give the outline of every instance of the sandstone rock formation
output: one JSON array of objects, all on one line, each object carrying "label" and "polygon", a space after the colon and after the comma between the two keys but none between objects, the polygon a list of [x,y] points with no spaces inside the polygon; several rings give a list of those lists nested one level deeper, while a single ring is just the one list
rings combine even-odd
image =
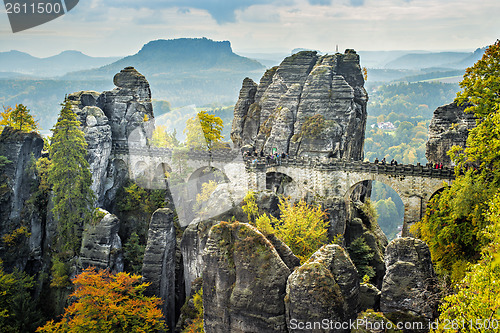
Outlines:
[{"label": "sandstone rock formation", "polygon": [[373,285],[368,283],[361,283],[359,291],[360,307],[360,311],[364,311],[368,309],[377,310],[380,308],[380,303],[381,291]]},{"label": "sandstone rock formation", "polygon": [[431,260],[429,248],[423,241],[412,238],[400,238],[391,241],[387,247],[385,255],[385,263],[387,268],[382,287],[382,293],[380,303],[381,311],[390,319],[395,322],[404,321],[427,321],[433,319],[435,314],[436,298],[433,290],[435,282],[435,275]]},{"label": "sandstone rock formation", "polygon": [[223,222],[212,227],[203,258],[204,263],[203,278],[204,328],[206,333],[219,332],[286,332],[285,311],[284,301],[286,281],[291,271],[282,260],[271,243],[256,229],[250,225],[236,222],[232,224]]},{"label": "sandstone rock formation", "polygon": [[91,266],[101,269],[109,269],[113,272],[119,272],[123,271],[123,263],[122,244],[118,233],[120,222],[118,218],[104,210],[99,209],[98,214],[103,217],[97,223],[93,224],[87,225],[83,233],[80,255],[81,263],[84,269]]},{"label": "sandstone rock formation", "polygon": [[476,126],[476,119],[472,113],[465,113],[464,110],[468,105],[458,106],[455,102],[439,107],[435,111],[429,127],[429,131],[428,140],[426,146],[426,158],[431,163],[442,163],[446,166],[451,166],[451,162],[450,157],[445,153],[454,145],[465,147],[468,134],[470,130]]},{"label": "sandstone rock formation", "polygon": [[96,195],[97,199],[97,206],[102,204],[105,189],[108,163],[111,154],[112,142],[111,127],[105,113],[95,105],[100,94],[93,91],[82,91],[68,95],[68,99],[73,105],[73,110],[76,114],[81,124],[83,130],[85,134],[85,138],[88,145],[87,149],[88,151],[87,158],[92,176],[92,189]]},{"label": "sandstone rock formation", "polygon": [[185,287],[186,295],[191,295],[191,285],[195,279],[201,277],[204,265],[203,260],[203,255],[208,238],[211,227],[218,223],[216,220],[211,219],[209,220],[199,221],[191,223],[184,231],[180,245],[182,254],[184,270]]},{"label": "sandstone rock formation", "polygon": [[154,118],[151,100],[151,93],[149,84],[145,77],[132,67],[127,67],[115,75],[113,82],[118,87],[111,91],[107,91],[102,93],[97,100],[97,104],[104,112],[110,121],[112,133],[113,141],[145,145],[146,139],[151,137],[154,126]]},{"label": "sandstone rock formation", "polygon": [[[287,282],[286,311],[288,328],[293,332],[305,332],[310,330],[293,329],[293,319],[303,322],[316,321],[320,322],[325,318],[340,322],[347,321],[356,317],[359,307],[359,280],[358,273],[347,252],[341,247],[337,245],[325,245],[312,255],[310,259],[291,274]],[[337,330],[324,330],[324,332],[343,332],[349,330]]]},{"label": "sandstone rock formation", "polygon": [[45,230],[44,218],[36,208],[26,204],[32,194],[32,185],[38,186],[38,181],[31,167],[36,160],[41,157],[43,142],[41,136],[35,133],[25,133],[6,126],[0,136],[0,156],[5,156],[10,162],[0,169],[0,238],[23,225],[28,227],[31,233],[28,240],[28,244],[23,244],[22,249],[11,249],[15,252],[7,254],[9,249],[2,246],[0,250],[0,257],[4,259],[4,269],[9,270],[14,266],[23,270],[28,260],[28,256],[38,261],[41,257]]},{"label": "sandstone rock formation", "polygon": [[112,146],[118,146],[126,149],[130,146],[141,147],[147,147],[147,139],[151,138],[154,127],[154,119],[149,84],[145,77],[132,67],[127,67],[115,75],[114,79],[115,89],[101,93],[93,91],[81,91],[68,95],[68,100],[72,103],[73,109],[77,115],[85,135],[88,146],[88,159],[93,179],[92,187],[98,199],[95,205],[112,210],[117,192],[133,172],[130,172],[128,162],[112,155]]},{"label": "sandstone rock formation", "polygon": [[363,85],[364,81],[359,62],[359,57],[354,50],[346,50],[345,54],[319,56],[316,52],[303,51],[286,58],[280,65],[267,71],[258,85],[248,78],[244,80],[235,109],[231,135],[233,141],[238,147],[251,146],[254,150],[270,153],[275,148],[280,152],[287,152],[291,156],[327,156],[359,160],[362,156],[366,118],[366,105],[368,97]]},{"label": "sandstone rock formation", "polygon": [[147,290],[149,295],[155,295],[159,297],[163,300],[162,310],[166,319],[166,323],[169,328],[175,327],[175,272],[176,264],[175,260],[176,244],[176,234],[174,226],[174,213],[169,209],[165,208],[156,210],[152,215],[148,235],[148,240],[144,255],[143,268],[142,273],[144,281],[151,283]]},{"label": "sandstone rock formation", "polygon": [[352,242],[357,238],[361,236],[373,252],[373,257],[368,264],[373,267],[375,271],[375,276],[371,279],[378,288],[382,288],[382,280],[386,271],[386,266],[384,263],[384,253],[388,242],[387,238],[376,221],[367,214],[363,209],[364,205],[359,201],[351,203],[351,204],[348,214],[344,236],[346,247],[349,248]]}]

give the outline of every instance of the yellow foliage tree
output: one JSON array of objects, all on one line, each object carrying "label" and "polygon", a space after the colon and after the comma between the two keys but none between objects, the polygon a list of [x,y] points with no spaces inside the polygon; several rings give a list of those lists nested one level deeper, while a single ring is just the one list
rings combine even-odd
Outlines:
[{"label": "yellow foliage tree", "polygon": [[183,133],[186,133],[186,142],[187,146],[195,149],[206,150],[212,151],[211,150],[220,146],[224,137],[222,136],[223,122],[221,118],[209,114],[205,111],[200,111],[196,116],[187,120],[186,124],[186,128]]},{"label": "yellow foliage tree", "polygon": [[4,112],[0,112],[0,126],[2,126],[2,129],[7,126],[20,130],[25,132],[38,131],[38,124],[30,113],[30,111],[27,107],[22,104],[17,104],[14,110],[12,107],[4,107]]},{"label": "yellow foliage tree", "polygon": [[161,300],[156,297],[148,297],[143,295],[148,284],[141,283],[141,276],[125,273],[112,274],[104,270],[97,271],[93,268],[89,268],[72,280],[77,289],[69,296],[75,300],[65,311],[60,322],[49,321],[42,327],[38,328],[37,332],[45,333],[54,332],[98,332],[102,333],[131,332],[144,333],[161,331],[166,328],[159,307]]},{"label": "yellow foliage tree", "polygon": [[176,134],[175,129],[173,133],[168,133],[167,128],[166,126],[162,125],[158,125],[153,132],[151,140],[151,144],[154,146],[164,148],[171,148],[178,147],[179,143],[176,137]]},{"label": "yellow foliage tree", "polygon": [[[316,251],[323,245],[326,244],[328,239],[327,232],[329,222],[326,218],[326,214],[319,206],[313,207],[302,200],[294,205],[289,198],[280,198],[279,208],[281,213],[280,219],[264,214],[257,217],[255,221],[255,225],[259,230],[265,234],[274,234],[290,247],[293,253],[304,263]],[[247,195],[245,199],[247,214],[254,216],[258,216],[257,205],[252,205],[252,195]]]}]

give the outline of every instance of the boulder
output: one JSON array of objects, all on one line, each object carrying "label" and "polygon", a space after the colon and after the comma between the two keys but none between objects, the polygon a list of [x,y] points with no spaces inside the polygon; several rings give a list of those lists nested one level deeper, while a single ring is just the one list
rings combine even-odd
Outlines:
[{"label": "boulder", "polygon": [[176,318],[175,317],[175,292],[176,260],[175,256],[176,252],[176,234],[174,224],[174,213],[169,208],[162,208],[155,211],[152,216],[149,228],[147,244],[145,249],[142,274],[144,282],[151,283],[147,290],[147,295],[155,295],[161,298],[163,302],[161,309],[165,316],[166,323],[169,329],[175,327]]},{"label": "boulder", "polygon": [[285,311],[284,301],[286,281],[291,271],[282,260],[272,244],[255,228],[248,224],[235,222],[231,224],[222,222],[211,228],[204,255],[203,285],[204,329],[206,333],[217,332],[286,332]]},{"label": "boulder", "polygon": [[314,323],[320,323],[326,319],[332,322],[343,322],[345,314],[344,300],[339,286],[336,282],[332,273],[326,266],[319,262],[314,261],[305,263],[291,274],[288,280],[285,299],[287,326],[289,332],[348,332],[348,330],[337,329],[333,328],[320,329],[321,327],[316,328]]},{"label": "boulder", "polygon": [[433,319],[435,315],[437,298],[434,290],[435,282],[435,275],[428,246],[422,240],[407,237],[392,240],[387,247],[385,255],[386,273],[383,280],[380,308],[383,313],[390,319],[395,322],[408,321],[418,321],[427,322]]},{"label": "boulder", "polygon": [[123,272],[123,263],[122,244],[118,233],[120,222],[117,217],[102,209],[98,209],[97,214],[99,220],[86,226],[82,236],[82,243],[80,253],[80,259],[83,268],[94,267],[101,269],[108,269],[113,272]]},{"label": "boulder", "polygon": [[[359,308],[359,280],[358,273],[347,252],[338,245],[325,245],[313,254],[308,261],[292,273],[288,279],[286,304],[287,308],[287,322],[289,330],[296,332],[308,331],[299,328],[294,330],[294,321],[301,322],[321,322],[322,319],[327,318],[337,322],[349,321],[351,319],[355,319]],[[333,328],[324,332],[344,332],[347,330]]]},{"label": "boulder", "polygon": [[369,309],[375,310],[379,310],[380,306],[381,291],[373,285],[369,283],[361,283],[359,291],[360,309],[362,311]]},{"label": "boulder", "polygon": [[252,147],[259,152],[270,153],[275,148],[280,152],[287,152],[291,156],[324,156],[360,160],[362,152],[366,119],[366,105],[368,98],[364,86],[364,81],[359,61],[359,57],[354,50],[346,50],[345,54],[319,56],[316,52],[310,51],[300,52],[284,59],[280,65],[265,72],[258,86],[248,78],[244,80],[235,109],[231,137],[237,147]]}]

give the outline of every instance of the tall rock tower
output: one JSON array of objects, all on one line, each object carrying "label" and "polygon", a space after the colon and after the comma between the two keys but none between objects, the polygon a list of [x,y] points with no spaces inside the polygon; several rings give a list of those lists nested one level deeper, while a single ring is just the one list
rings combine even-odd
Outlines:
[{"label": "tall rock tower", "polygon": [[234,112],[231,137],[236,146],[249,148],[266,153],[274,152],[287,152],[290,156],[321,156],[357,160],[362,158],[363,145],[367,113],[366,108],[368,96],[364,87],[364,80],[359,61],[359,57],[354,50],[348,50],[341,54],[319,56],[315,51],[303,51],[286,58],[279,66],[269,69],[257,84],[248,78],[245,79]]}]

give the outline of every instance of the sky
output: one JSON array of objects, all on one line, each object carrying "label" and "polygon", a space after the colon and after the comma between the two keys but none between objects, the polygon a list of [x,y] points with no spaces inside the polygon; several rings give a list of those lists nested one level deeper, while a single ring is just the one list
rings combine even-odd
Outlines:
[{"label": "sky", "polygon": [[358,51],[385,50],[471,50],[491,44],[500,36],[500,0],[182,0],[80,0],[79,4],[65,15],[42,25],[22,32],[12,33],[5,9],[0,12],[0,51],[19,50],[40,57],[52,56],[66,50],[77,50],[92,56],[123,56],[137,53],[144,44],[152,40],[188,37],[205,37],[216,40],[229,40],[236,53],[288,53],[295,48],[315,49],[325,52],[333,52],[338,44],[340,52],[349,47]]}]

